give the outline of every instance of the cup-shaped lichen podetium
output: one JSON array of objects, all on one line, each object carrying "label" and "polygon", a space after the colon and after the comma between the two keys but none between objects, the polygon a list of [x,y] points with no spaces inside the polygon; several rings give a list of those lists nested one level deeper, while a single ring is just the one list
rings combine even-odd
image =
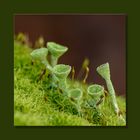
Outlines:
[{"label": "cup-shaped lichen podetium", "polygon": [[65,91],[67,87],[67,80],[66,82],[67,77],[69,74],[71,70],[71,66],[62,64],[58,64],[59,65],[55,65],[53,68],[53,72],[57,79],[58,79],[59,83],[60,90],[61,89]]},{"label": "cup-shaped lichen podetium", "polygon": [[104,87],[101,87],[103,86],[96,84],[92,84],[94,85],[90,85],[87,90],[88,94],[93,98],[94,103],[92,104],[96,105],[100,100],[103,95],[104,97]]},{"label": "cup-shaped lichen podetium", "polygon": [[118,105],[116,99],[115,92],[112,82],[110,78],[110,72],[109,63],[104,63],[106,64],[103,64],[98,67],[97,68],[97,72],[105,79],[109,93],[112,105],[113,105],[114,110],[116,114],[119,114],[119,110]]},{"label": "cup-shaped lichen podetium", "polygon": [[74,103],[78,111],[78,113],[81,117],[81,104],[82,102],[81,101],[83,94],[82,90],[78,88],[74,89],[71,89],[68,93],[68,97],[74,101],[76,102]]},{"label": "cup-shaped lichen podetium", "polygon": [[31,54],[30,54],[33,60],[38,60],[42,62],[40,63],[43,63],[48,69],[52,69],[51,68],[47,60],[48,50],[47,48],[38,48],[40,49],[36,49],[31,52]]},{"label": "cup-shaped lichen podetium", "polygon": [[83,94],[82,91],[78,88],[74,89],[71,89],[68,94],[68,95],[72,100],[76,101],[80,101],[82,97]]},{"label": "cup-shaped lichen podetium", "polygon": [[46,64],[46,58],[48,53],[48,49],[46,48],[39,48],[41,49],[36,49],[31,52],[32,59],[36,60],[40,60],[43,64]]},{"label": "cup-shaped lichen podetium", "polygon": [[47,47],[49,51],[51,54],[51,65],[54,66],[56,65],[59,58],[61,56],[68,50],[68,48],[62,45],[52,42],[48,42],[47,45]]}]

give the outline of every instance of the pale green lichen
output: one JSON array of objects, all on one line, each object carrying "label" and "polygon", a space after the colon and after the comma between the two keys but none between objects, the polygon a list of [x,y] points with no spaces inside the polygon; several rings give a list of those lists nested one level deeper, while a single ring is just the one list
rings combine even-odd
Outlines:
[{"label": "pale green lichen", "polygon": [[59,65],[55,65],[53,68],[53,72],[56,77],[58,80],[60,89],[64,90],[65,92],[68,86],[67,83],[67,77],[69,74],[71,70],[71,66],[62,64],[57,64]]},{"label": "pale green lichen", "polygon": [[[110,77],[110,71],[108,63],[102,65],[97,68],[97,72],[106,80],[108,89],[106,96],[104,95],[105,93],[103,86],[95,84],[89,86],[86,82],[88,75],[89,71],[88,67],[89,63],[89,59],[85,59],[82,68],[82,72],[78,79],[81,80],[84,72],[86,74],[83,81],[75,81],[75,70],[73,66],[72,73],[72,81],[68,76],[71,70],[71,66],[63,64],[57,64],[58,59],[69,49],[65,46],[59,45],[53,42],[48,42],[48,48],[45,48],[43,38],[39,38],[37,42],[37,49],[33,50],[29,48],[28,39],[25,35],[20,33],[18,37],[15,37],[14,44],[14,76],[14,113],[15,111],[14,117],[15,125],[34,125],[41,126],[39,125],[54,126],[78,125],[107,126],[122,126],[126,125],[125,119],[125,111],[126,111],[124,98],[117,96],[117,102],[114,89]],[[44,69],[44,65],[46,72],[39,83],[37,79],[40,69]],[[118,116],[114,114],[114,110],[119,113],[119,111],[115,110],[118,106],[122,114]],[[35,63],[30,64],[32,58]],[[113,105],[116,101],[118,104],[117,106]],[[51,60],[47,58],[51,55]],[[31,56],[28,54],[32,51]],[[114,109],[112,111],[112,105]],[[28,122],[27,118],[30,118]]]},{"label": "pale green lichen", "polygon": [[98,67],[97,68],[97,72],[105,79],[109,93],[111,100],[111,102],[114,108],[115,113],[118,114],[119,114],[119,109],[116,99],[115,92],[112,82],[110,78],[110,72],[109,63],[104,63],[106,64],[103,64]]},{"label": "pale green lichen", "polygon": [[76,102],[75,105],[77,109],[79,116],[81,116],[82,115],[81,110],[81,106],[83,93],[81,89],[77,88],[75,89],[71,89],[68,93],[68,97],[72,99],[72,100]]},{"label": "pale green lichen", "polygon": [[49,62],[48,62],[46,58],[47,58],[48,53],[48,49],[46,48],[38,48],[40,49],[36,49],[31,52],[31,54],[30,54],[33,60],[38,60],[42,62],[40,63],[43,63],[46,67],[50,68]]},{"label": "pale green lichen", "polygon": [[[68,50],[68,48],[61,45],[57,44],[53,42],[48,42],[47,44],[48,48],[42,48],[34,50],[31,54],[31,55],[33,59],[37,59],[41,61],[50,71],[52,75],[52,82],[58,82],[59,88],[64,91],[66,91],[68,87],[67,84],[67,77],[69,74],[71,70],[71,66],[67,65],[61,64],[56,65],[59,58],[61,56]],[[97,68],[97,72],[105,79],[109,92],[112,104],[114,108],[114,111],[118,114],[119,114],[119,110],[115,95],[115,91],[112,84],[110,77],[110,73],[109,64],[107,63],[102,65],[98,67]],[[102,86],[95,84],[88,87],[87,91],[90,96],[94,97],[95,104],[97,101],[99,101],[101,95],[103,95],[104,88]],[[51,54],[51,66],[49,63],[47,59],[48,51],[48,49]],[[89,73],[89,68],[88,71]],[[87,76],[86,77],[87,79]]]},{"label": "pale green lichen", "polygon": [[87,90],[88,94],[92,97],[95,103],[95,105],[99,102],[101,97],[104,96],[104,87],[101,86],[97,84],[92,84],[94,85],[90,85]]},{"label": "pale green lichen", "polygon": [[68,96],[74,100],[79,101],[81,100],[82,96],[83,95],[82,90],[81,90],[78,88],[74,89],[71,89],[68,94]]},{"label": "pale green lichen", "polygon": [[[46,67],[46,69],[48,69],[51,75],[51,77],[49,80],[50,84],[53,85],[58,85],[54,87],[57,87],[63,91],[63,93],[67,93],[63,95],[65,95],[70,98],[75,105],[78,111],[78,115],[83,116],[82,109],[86,107],[82,105],[84,104],[88,104],[89,108],[92,108],[92,104],[94,109],[98,106],[99,102],[101,104],[105,99],[104,91],[104,87],[100,85],[96,84],[91,85],[84,89],[84,92],[87,92],[86,96],[87,100],[83,99],[83,92],[80,88],[82,87],[78,87],[74,89],[67,82],[67,78],[71,71],[71,66],[63,64],[57,64],[58,60],[68,49],[68,48],[59,44],[52,42],[48,42],[47,44],[47,48],[42,48],[34,50],[31,54],[32,58],[35,60],[40,60]],[[119,114],[119,110],[120,111],[116,100],[115,91],[110,78],[110,72],[109,63],[106,63],[98,67],[97,68],[97,72],[105,79],[109,93],[110,101],[113,107],[116,114]],[[86,82],[86,80],[88,76],[89,70],[88,66],[87,68],[88,63],[86,60],[86,69],[85,67],[83,68],[87,70],[86,71],[86,75],[83,81],[84,85]],[[49,64],[49,61],[47,59],[48,52],[49,52],[51,56],[51,60]],[[74,79],[75,71],[73,67],[72,74],[72,82]]]},{"label": "pale green lichen", "polygon": [[68,49],[68,48],[62,45],[52,42],[48,42],[47,45],[47,47],[49,51],[51,54],[51,65],[54,66],[57,64],[58,60]]}]

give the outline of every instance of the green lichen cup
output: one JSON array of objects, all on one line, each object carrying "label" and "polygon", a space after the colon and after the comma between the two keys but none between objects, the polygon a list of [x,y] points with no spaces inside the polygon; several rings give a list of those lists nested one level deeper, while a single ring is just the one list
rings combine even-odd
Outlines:
[{"label": "green lichen cup", "polygon": [[78,88],[75,89],[71,89],[68,94],[68,96],[72,99],[76,101],[80,101],[82,97],[83,93],[81,92],[83,91]]},{"label": "green lichen cup", "polygon": [[104,87],[101,87],[103,86],[96,84],[92,84],[94,85],[90,85],[87,90],[88,94],[92,97],[96,105],[100,100],[100,97],[103,96],[104,96]]},{"label": "green lichen cup", "polygon": [[62,64],[57,64],[59,65],[55,65],[53,68],[53,72],[57,79],[58,79],[59,83],[59,87],[63,90],[65,91],[67,88],[67,83],[66,79],[69,74],[71,70],[71,66]]},{"label": "green lichen cup", "polygon": [[56,65],[59,58],[61,56],[69,49],[67,47],[53,42],[48,42],[47,45],[47,47],[49,51],[51,54],[51,65],[54,66]]},{"label": "green lichen cup", "polygon": [[97,69],[96,69],[99,74],[105,79],[109,79],[110,77],[110,72],[109,63],[104,63],[106,64],[103,64],[97,67]]},{"label": "green lichen cup", "polygon": [[90,85],[87,90],[89,95],[91,95],[93,97],[98,97],[104,94],[104,87],[101,87],[103,86],[96,84],[92,84],[94,85]]},{"label": "green lichen cup", "polygon": [[42,62],[42,63],[46,65],[47,63],[47,59],[46,58],[48,54],[48,49],[46,48],[38,48],[40,49],[36,49],[31,52],[31,54],[30,54],[33,60],[38,60]]},{"label": "green lichen cup", "polygon": [[71,66],[63,64],[57,64],[59,65],[55,65],[53,69],[53,71],[57,78],[61,79],[65,79],[69,74],[71,70]]}]

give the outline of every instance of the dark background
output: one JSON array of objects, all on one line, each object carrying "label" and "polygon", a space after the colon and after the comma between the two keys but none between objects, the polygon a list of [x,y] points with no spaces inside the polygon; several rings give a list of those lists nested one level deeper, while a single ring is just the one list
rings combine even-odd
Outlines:
[{"label": "dark background", "polygon": [[68,64],[75,67],[76,71],[76,75],[77,75],[81,67],[84,58],[88,58],[90,61],[89,69],[90,67],[90,73],[87,82],[90,83],[105,84],[104,80],[98,75],[96,71],[96,67],[104,63],[109,62],[111,71],[111,78],[115,88],[117,94],[122,95],[126,95],[126,34],[126,15],[117,15],[112,15],[16,15],[14,18],[14,22],[15,34],[22,32],[29,34],[30,41],[34,44],[35,40],[41,35],[43,36],[46,42],[53,41],[66,46],[69,48],[69,51],[61,57],[59,63],[63,63]]}]

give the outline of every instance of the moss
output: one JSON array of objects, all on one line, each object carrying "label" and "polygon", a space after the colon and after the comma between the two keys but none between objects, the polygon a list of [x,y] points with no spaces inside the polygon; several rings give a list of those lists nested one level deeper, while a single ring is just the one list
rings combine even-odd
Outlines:
[{"label": "moss", "polygon": [[[44,65],[36,61],[32,66],[30,54],[32,50],[27,46],[15,41],[14,44],[14,125],[23,126],[121,126],[126,124],[120,120],[114,113],[109,101],[107,97],[102,107],[98,109],[85,106],[84,101],[81,105],[82,111],[82,115],[80,116],[75,105],[72,100],[63,95],[62,91],[57,88],[57,85],[53,85],[52,83],[49,83],[49,75],[47,70],[41,81],[37,82],[37,80],[42,69],[44,69]],[[81,90],[83,90],[83,100],[87,100],[87,96],[86,90],[88,85],[83,85],[82,83],[75,81],[67,80],[68,84],[73,88],[80,87]],[[123,97],[117,97],[118,105],[125,119],[125,113],[126,109],[125,100]],[[88,98],[89,102],[92,99]]]}]

